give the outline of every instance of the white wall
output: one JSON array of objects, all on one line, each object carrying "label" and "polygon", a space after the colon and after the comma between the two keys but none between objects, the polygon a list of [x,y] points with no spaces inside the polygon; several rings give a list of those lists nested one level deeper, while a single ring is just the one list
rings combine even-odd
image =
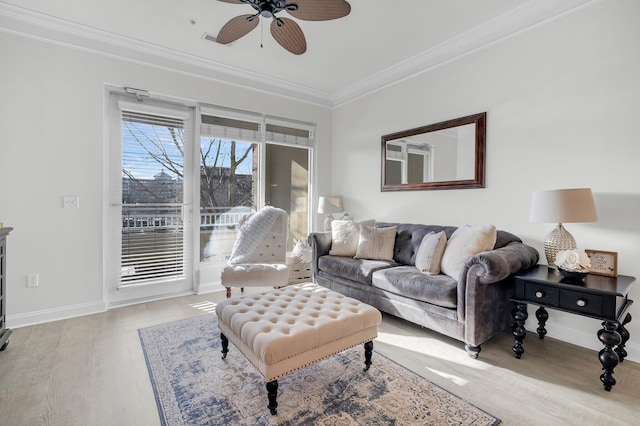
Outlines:
[{"label": "white wall", "polygon": [[[640,2],[633,0],[616,0],[597,2],[568,15],[526,31],[462,58],[335,109],[333,122],[332,193],[343,196],[345,208],[356,218],[448,225],[495,223],[496,227],[514,232],[540,252],[544,264],[543,239],[554,225],[528,222],[531,192],[538,190],[589,186],[593,190],[599,216],[598,222],[586,224],[566,224],[580,247],[619,252],[619,273],[640,277],[640,166],[640,139],[637,124],[640,111]],[[380,135],[476,113],[487,111],[486,187],[482,189],[398,192],[380,192]],[[547,334],[599,350],[602,346],[595,336],[601,322],[592,319],[551,311]],[[640,281],[629,296],[637,301],[630,311],[636,319],[630,323],[629,359],[640,361]],[[534,309],[530,308],[527,328],[536,329]]]},{"label": "white wall", "polygon": [[[331,111],[325,108],[203,79],[7,34],[0,32],[0,51],[3,58],[0,75],[0,222],[15,228],[8,240],[8,269],[7,310],[9,327],[103,310],[106,304],[103,298],[103,161],[105,84],[143,88],[154,93],[316,123],[317,160],[324,164],[330,160]],[[80,209],[62,209],[62,195],[79,195]],[[40,273],[40,286],[32,289],[26,286],[27,273]],[[316,192],[330,192],[328,176],[319,180]]]},{"label": "white wall", "polygon": [[[386,89],[330,111],[315,106],[194,77],[1,33],[0,103],[0,222],[15,228],[8,241],[8,326],[103,309],[103,243],[102,239],[104,84],[145,88],[156,93],[318,123],[315,170],[331,166],[331,174],[320,173],[314,195],[343,195],[347,211],[357,218],[455,225],[492,223],[519,236],[542,252],[542,241],[553,225],[528,223],[530,194],[534,190],[575,187],[592,187],[600,218],[596,223],[566,225],[581,247],[619,252],[619,273],[640,277],[640,226],[637,219],[640,211],[640,146],[636,123],[640,109],[639,2],[635,0],[604,0]],[[486,189],[380,193],[380,135],[483,111],[488,113],[487,134]],[[595,334],[599,321],[551,311],[548,335],[600,349]],[[640,321],[630,323],[629,359],[640,361]],[[80,195],[80,209],[62,209],[62,195]],[[629,296],[638,301],[631,314],[640,319],[640,282]],[[40,273],[40,288],[26,288],[26,274]],[[536,328],[531,318],[527,327]]]}]

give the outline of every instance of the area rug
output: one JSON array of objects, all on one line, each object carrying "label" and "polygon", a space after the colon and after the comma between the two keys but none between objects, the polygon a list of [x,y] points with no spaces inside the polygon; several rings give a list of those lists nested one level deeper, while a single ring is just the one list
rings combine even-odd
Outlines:
[{"label": "area rug", "polygon": [[279,379],[278,414],[272,417],[267,407],[267,394],[263,377],[231,343],[226,361],[221,359],[221,347],[216,315],[208,314],[183,320],[141,329],[139,334],[159,412],[162,425],[321,425],[325,426],[362,425],[497,425],[500,420],[390,360],[374,350],[372,366],[368,372],[363,372],[364,350],[360,347],[349,350]]}]

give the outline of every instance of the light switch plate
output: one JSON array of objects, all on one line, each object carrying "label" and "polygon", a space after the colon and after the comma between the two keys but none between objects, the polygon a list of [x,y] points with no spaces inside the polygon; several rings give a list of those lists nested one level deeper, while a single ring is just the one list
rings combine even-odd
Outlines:
[{"label": "light switch plate", "polygon": [[79,196],[63,196],[63,208],[79,208]]},{"label": "light switch plate", "polygon": [[31,273],[27,275],[27,287],[38,287],[39,285],[39,275],[36,273]]}]

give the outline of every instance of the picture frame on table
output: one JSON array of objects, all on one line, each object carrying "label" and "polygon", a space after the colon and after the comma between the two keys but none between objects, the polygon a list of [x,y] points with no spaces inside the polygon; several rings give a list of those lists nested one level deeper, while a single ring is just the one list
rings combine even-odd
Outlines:
[{"label": "picture frame on table", "polygon": [[591,274],[615,277],[618,275],[617,270],[617,263],[618,253],[616,252],[598,250],[590,249],[586,249],[585,252],[589,258],[591,263],[590,272]]}]

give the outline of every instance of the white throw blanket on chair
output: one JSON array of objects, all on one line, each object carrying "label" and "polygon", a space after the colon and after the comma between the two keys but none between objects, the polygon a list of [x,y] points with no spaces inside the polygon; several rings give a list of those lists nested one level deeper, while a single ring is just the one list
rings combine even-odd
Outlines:
[{"label": "white throw blanket on chair", "polygon": [[228,261],[229,265],[251,262],[256,249],[271,231],[278,219],[284,214],[286,215],[286,211],[271,206],[267,206],[259,211],[251,215],[240,225],[235,243],[230,257]]}]

